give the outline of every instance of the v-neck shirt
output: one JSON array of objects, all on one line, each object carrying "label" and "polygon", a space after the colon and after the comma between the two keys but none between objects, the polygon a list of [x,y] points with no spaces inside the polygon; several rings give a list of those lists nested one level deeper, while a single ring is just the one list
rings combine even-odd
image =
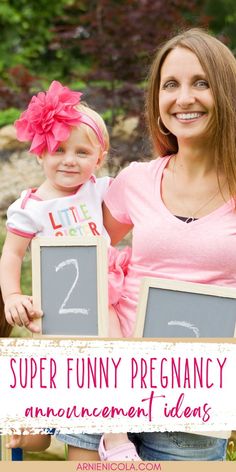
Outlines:
[{"label": "v-neck shirt", "polygon": [[168,156],[147,162],[134,162],[120,172],[107,191],[104,200],[114,218],[123,223],[133,224],[132,255],[122,297],[117,305],[117,309],[125,335],[128,336],[132,334],[136,311],[140,281],[144,276],[224,286],[236,287],[236,215],[233,198],[209,214],[187,224],[169,211],[161,198],[161,187],[163,172],[172,156]]}]

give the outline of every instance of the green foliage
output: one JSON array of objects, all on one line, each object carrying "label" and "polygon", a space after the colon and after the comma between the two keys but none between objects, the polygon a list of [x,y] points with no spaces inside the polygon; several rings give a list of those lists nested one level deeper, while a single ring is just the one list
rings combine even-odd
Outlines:
[{"label": "green foliage", "polygon": [[20,64],[29,68],[40,70],[43,66],[44,61],[49,54],[47,50],[49,44],[53,37],[54,33],[52,28],[53,20],[59,16],[63,15],[64,8],[73,2],[70,0],[37,0],[37,2],[33,0],[2,0],[0,4],[0,25],[1,31],[0,54],[0,70],[7,79],[7,68]]},{"label": "green foliage", "polygon": [[209,26],[213,33],[217,35],[232,49],[235,54],[236,52],[236,4],[235,0],[208,0],[205,3],[205,13],[208,17],[208,22]]},{"label": "green foliage", "polygon": [[146,73],[145,63],[150,61],[150,57],[159,43],[168,36],[172,30],[187,24],[209,26],[213,32],[229,39],[231,48],[236,49],[236,4],[234,0],[175,0],[171,2],[148,0],[141,2],[134,0],[94,0],[90,2],[83,0],[1,0],[0,5],[0,26],[1,30],[0,53],[0,65],[1,79],[11,83],[8,70],[19,65],[27,68],[40,79],[48,78],[49,82],[53,79],[65,80],[68,84],[79,76],[79,81],[83,79],[87,67],[103,79],[114,80],[121,79],[135,81],[143,79]]},{"label": "green foliage", "polygon": [[2,127],[6,125],[14,123],[15,120],[19,118],[21,111],[18,109],[12,107],[5,110],[0,110],[0,127]]},{"label": "green foliage", "polygon": [[114,113],[116,117],[117,118],[121,116],[124,116],[124,110],[121,108],[118,108],[114,109],[108,109],[104,112],[101,113],[101,115],[105,122],[109,123],[112,122],[113,117]]},{"label": "green foliage", "polygon": [[81,91],[85,89],[86,87],[86,83],[84,81],[80,80],[75,80],[71,82],[70,83],[69,85],[71,89],[75,90],[79,90]]}]

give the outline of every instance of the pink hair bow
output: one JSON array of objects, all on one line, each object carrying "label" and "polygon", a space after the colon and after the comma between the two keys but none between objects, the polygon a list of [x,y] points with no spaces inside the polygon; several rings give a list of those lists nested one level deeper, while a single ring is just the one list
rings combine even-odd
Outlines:
[{"label": "pink hair bow", "polygon": [[20,117],[15,123],[18,141],[31,141],[30,152],[41,156],[43,152],[47,151],[51,154],[56,151],[60,143],[67,140],[70,134],[71,126],[77,125],[80,121],[80,112],[73,107],[79,104],[82,93],[72,91],[67,87],[62,86],[59,81],[53,81],[50,86],[47,92],[41,92],[32,98],[28,106],[27,110],[22,113]]}]

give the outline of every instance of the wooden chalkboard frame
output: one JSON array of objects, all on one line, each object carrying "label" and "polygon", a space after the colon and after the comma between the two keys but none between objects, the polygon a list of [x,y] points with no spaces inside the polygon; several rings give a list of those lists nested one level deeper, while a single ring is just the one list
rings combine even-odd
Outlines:
[{"label": "wooden chalkboard frame", "polygon": [[[31,244],[32,262],[32,287],[33,299],[36,306],[41,309],[42,300],[41,299],[41,283],[42,279],[41,266],[41,248],[50,246],[54,247],[77,246],[92,246],[96,248],[97,266],[97,296],[98,318],[98,337],[107,337],[108,335],[109,320],[108,313],[108,281],[107,277],[108,273],[107,252],[107,242],[102,236],[68,237],[61,236],[57,238],[43,237],[37,237],[33,239]],[[68,335],[52,335],[42,333],[42,318],[34,322],[37,323],[40,329],[40,337],[54,337],[58,338],[63,337],[72,337]],[[74,334],[73,337],[95,337],[93,336],[87,336]],[[34,338],[39,336],[34,334]]]},{"label": "wooden chalkboard frame", "polygon": [[[220,297],[236,299],[236,289],[229,287],[225,287],[213,285],[178,281],[174,280],[157,278],[151,277],[144,277],[141,282],[138,302],[136,323],[134,331],[134,337],[143,337],[147,307],[148,303],[149,291],[152,288],[177,291],[189,293],[199,294]],[[231,337],[236,337],[236,326],[235,329],[234,334],[235,335]],[[158,338],[161,336],[152,336]]]},{"label": "wooden chalkboard frame", "polygon": [[[236,289],[228,287],[216,286],[212,285],[195,283],[149,277],[144,277],[141,282],[138,302],[136,323],[134,331],[134,337],[143,337],[146,313],[148,303],[149,289],[154,288],[166,290],[171,290],[189,293],[191,293],[236,299]],[[219,438],[229,439],[232,431],[214,432],[193,432],[191,433],[207,436],[211,436]],[[232,337],[236,337],[236,325],[235,327],[234,336]]]},{"label": "wooden chalkboard frame", "polygon": [[7,440],[7,436],[3,435],[1,435],[0,438],[0,443],[1,441],[0,448],[0,461],[11,461],[12,459],[12,453],[11,449],[7,449],[6,446]]}]

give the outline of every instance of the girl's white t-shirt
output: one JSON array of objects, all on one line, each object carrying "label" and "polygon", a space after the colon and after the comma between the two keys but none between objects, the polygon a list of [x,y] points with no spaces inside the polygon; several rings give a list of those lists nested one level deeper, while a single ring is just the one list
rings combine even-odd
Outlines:
[{"label": "girl's white t-shirt", "polygon": [[89,181],[82,185],[75,194],[59,198],[47,200],[41,200],[35,193],[35,189],[24,190],[19,198],[8,208],[7,215],[7,230],[18,235],[30,239],[36,236],[72,236],[103,235],[110,243],[110,239],[103,225],[102,202],[106,191],[110,183],[110,177],[97,178],[93,175]]}]

